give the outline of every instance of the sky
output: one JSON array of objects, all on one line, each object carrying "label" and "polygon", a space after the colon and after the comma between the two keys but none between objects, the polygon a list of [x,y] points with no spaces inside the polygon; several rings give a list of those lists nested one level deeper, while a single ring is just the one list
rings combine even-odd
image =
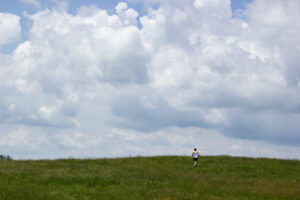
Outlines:
[{"label": "sky", "polygon": [[176,155],[190,155],[196,146],[201,155],[221,155],[296,159],[300,159],[300,31],[299,14],[300,1],[294,0],[128,0],[121,1],[100,0],[2,0],[0,4],[0,154],[5,154],[17,159],[92,158],[135,156]]}]

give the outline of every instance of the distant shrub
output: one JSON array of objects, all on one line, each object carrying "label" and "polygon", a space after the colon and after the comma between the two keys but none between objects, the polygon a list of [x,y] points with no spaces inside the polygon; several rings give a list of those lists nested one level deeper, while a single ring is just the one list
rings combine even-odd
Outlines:
[{"label": "distant shrub", "polygon": [[0,155],[0,160],[13,160],[12,157],[11,157],[8,155]]}]

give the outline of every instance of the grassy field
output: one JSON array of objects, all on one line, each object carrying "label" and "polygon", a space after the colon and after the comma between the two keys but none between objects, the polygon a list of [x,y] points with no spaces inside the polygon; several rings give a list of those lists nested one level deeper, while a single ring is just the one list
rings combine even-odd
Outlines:
[{"label": "grassy field", "polygon": [[191,157],[175,156],[164,156],[162,157],[142,157],[111,159],[88,159],[84,160],[70,159],[63,160],[15,161],[0,161],[0,199],[23,200],[21,199],[31,200],[46,199],[65,200],[78,199],[82,200],[89,199],[178,199],[211,199],[215,200],[224,199],[233,200],[254,199],[252,200],[267,199],[273,200],[280,199],[294,200],[300,198],[300,161],[268,159],[258,159],[222,156],[213,157],[209,156],[200,157],[198,166],[193,169]]}]

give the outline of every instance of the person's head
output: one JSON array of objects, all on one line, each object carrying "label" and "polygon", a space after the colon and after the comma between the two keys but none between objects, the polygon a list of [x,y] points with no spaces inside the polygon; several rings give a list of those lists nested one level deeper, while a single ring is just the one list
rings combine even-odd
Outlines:
[{"label": "person's head", "polygon": [[194,148],[194,151],[197,151],[197,148]]}]

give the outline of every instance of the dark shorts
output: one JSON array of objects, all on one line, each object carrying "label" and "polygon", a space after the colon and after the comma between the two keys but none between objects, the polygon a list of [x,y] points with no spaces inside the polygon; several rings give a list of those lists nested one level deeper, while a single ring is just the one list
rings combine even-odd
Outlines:
[{"label": "dark shorts", "polygon": [[198,158],[193,158],[194,161],[198,161]]}]

